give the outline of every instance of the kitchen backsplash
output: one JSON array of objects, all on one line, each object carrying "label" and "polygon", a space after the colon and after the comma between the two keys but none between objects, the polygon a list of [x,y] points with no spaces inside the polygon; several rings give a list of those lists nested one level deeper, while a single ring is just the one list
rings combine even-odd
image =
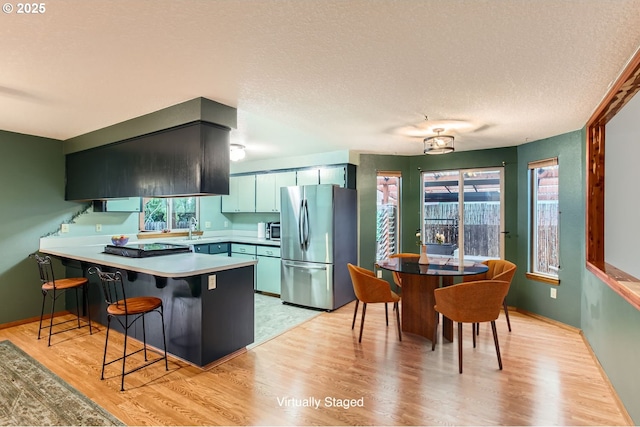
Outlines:
[{"label": "kitchen backsplash", "polygon": [[[64,233],[59,231],[53,235],[59,238],[68,238],[122,234],[129,235],[136,235],[139,231],[139,213],[133,212],[95,212],[89,208],[72,219],[67,220],[68,231]],[[224,214],[220,213],[220,199],[218,195],[211,197],[201,197],[200,202],[200,221],[197,228],[203,232],[236,231],[257,232],[257,223],[262,222],[279,221],[280,217],[279,213],[250,213]],[[210,228],[206,228],[206,223],[210,223]]]}]

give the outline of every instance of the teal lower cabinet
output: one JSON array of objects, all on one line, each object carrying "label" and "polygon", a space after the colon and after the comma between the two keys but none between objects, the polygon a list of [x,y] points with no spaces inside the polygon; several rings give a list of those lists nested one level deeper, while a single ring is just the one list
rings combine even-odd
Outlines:
[{"label": "teal lower cabinet", "polygon": [[257,259],[258,261],[256,273],[256,290],[262,292],[278,295],[281,293],[281,267],[280,248],[271,246],[257,246]]},{"label": "teal lower cabinet", "polygon": [[215,255],[228,257],[230,254],[230,243],[213,243],[211,244],[198,244],[194,245],[193,251],[197,253]]},{"label": "teal lower cabinet", "polygon": [[230,256],[230,246],[232,246],[228,243],[211,243],[213,244],[209,244],[209,254],[214,255],[227,257]]},{"label": "teal lower cabinet", "polygon": [[[250,260],[256,260],[256,245],[245,244],[231,243],[231,257],[234,258]],[[256,282],[254,282],[254,291],[256,288]],[[257,274],[254,276],[257,277]]]},{"label": "teal lower cabinet", "polygon": [[199,253],[205,254],[209,254],[209,244],[197,244],[199,245],[194,245],[193,250],[194,252]]}]

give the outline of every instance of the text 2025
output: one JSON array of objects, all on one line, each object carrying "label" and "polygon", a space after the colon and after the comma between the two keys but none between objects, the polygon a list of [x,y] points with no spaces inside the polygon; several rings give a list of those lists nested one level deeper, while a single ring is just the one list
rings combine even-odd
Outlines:
[{"label": "text 2025", "polygon": [[21,14],[40,14],[45,13],[46,9],[45,3],[17,3],[16,13]]}]

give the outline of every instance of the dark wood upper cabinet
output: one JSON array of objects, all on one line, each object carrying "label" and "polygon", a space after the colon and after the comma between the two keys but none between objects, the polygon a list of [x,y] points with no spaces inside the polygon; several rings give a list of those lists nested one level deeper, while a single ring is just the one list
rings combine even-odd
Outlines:
[{"label": "dark wood upper cabinet", "polygon": [[155,197],[189,195],[216,195],[229,193],[229,129],[212,123],[199,121],[126,140],[66,155],[66,179],[65,200],[86,200],[129,197]]}]

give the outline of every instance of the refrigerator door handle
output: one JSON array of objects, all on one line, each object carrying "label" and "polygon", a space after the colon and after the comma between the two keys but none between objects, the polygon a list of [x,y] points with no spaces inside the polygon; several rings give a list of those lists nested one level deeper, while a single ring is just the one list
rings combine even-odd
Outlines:
[{"label": "refrigerator door handle", "polygon": [[307,269],[312,270],[326,270],[327,268],[326,266],[322,265],[315,265],[308,263],[301,263],[289,261],[282,260],[283,265],[287,267],[298,267]]},{"label": "refrigerator door handle", "polygon": [[304,202],[304,198],[300,203],[299,209],[298,222],[298,238],[299,242],[298,242],[301,250],[304,250],[303,227],[303,222]]},{"label": "refrigerator door handle", "polygon": [[305,219],[304,224],[304,249],[307,250],[309,246],[309,220],[308,203],[306,199],[304,201],[304,215]]}]

